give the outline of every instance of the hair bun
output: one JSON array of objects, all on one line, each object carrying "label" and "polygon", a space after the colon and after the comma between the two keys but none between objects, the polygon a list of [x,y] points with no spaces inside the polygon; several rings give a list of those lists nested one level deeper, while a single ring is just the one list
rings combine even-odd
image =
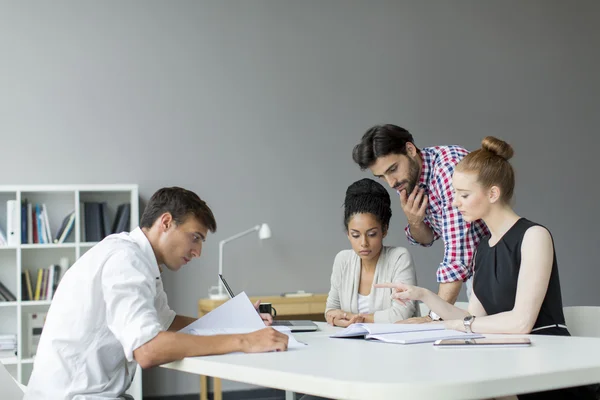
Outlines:
[{"label": "hair bun", "polygon": [[352,198],[362,197],[366,196],[375,197],[379,198],[384,201],[384,204],[390,205],[391,203],[389,194],[385,188],[379,183],[369,178],[365,178],[355,182],[348,187],[346,193],[346,202]]},{"label": "hair bun", "polygon": [[486,136],[482,141],[482,149],[493,154],[498,156],[506,160],[512,158],[514,151],[511,145],[504,141],[495,137],[491,136]]}]

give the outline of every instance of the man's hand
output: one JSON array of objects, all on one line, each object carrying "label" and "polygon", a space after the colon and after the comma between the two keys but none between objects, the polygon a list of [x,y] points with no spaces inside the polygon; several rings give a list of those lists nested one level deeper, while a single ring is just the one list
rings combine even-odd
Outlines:
[{"label": "man's hand", "polygon": [[396,324],[413,324],[428,323],[432,322],[432,321],[431,317],[427,316],[423,316],[425,317],[415,317],[404,320],[397,321]]},{"label": "man's hand", "polygon": [[246,353],[266,352],[273,351],[287,351],[289,336],[279,332],[274,329],[269,327],[250,333],[242,335],[242,351]]},{"label": "man's hand", "polygon": [[[260,316],[266,326],[270,326],[272,324],[273,320],[272,316],[270,314],[266,313],[260,313]],[[258,312],[261,301],[259,299],[254,305],[255,308]]]},{"label": "man's hand", "polygon": [[425,190],[417,185],[409,196],[405,189],[400,192],[401,207],[407,218],[409,225],[413,226],[417,226],[423,223],[428,203],[428,197],[425,193]]}]

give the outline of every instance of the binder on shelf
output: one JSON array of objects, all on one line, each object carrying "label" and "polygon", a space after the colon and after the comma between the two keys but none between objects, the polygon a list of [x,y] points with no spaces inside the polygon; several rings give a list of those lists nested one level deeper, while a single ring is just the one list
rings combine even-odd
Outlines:
[{"label": "binder on shelf", "polygon": [[102,223],[101,208],[101,204],[97,202],[84,202],[84,206],[85,234],[85,240],[91,242],[96,242],[102,240]]},{"label": "binder on shelf", "polygon": [[7,242],[9,246],[15,246],[19,244],[19,212],[20,214],[19,206],[16,200],[7,200]]},{"label": "binder on shelf", "polygon": [[21,203],[21,211],[20,215],[21,227],[21,243],[28,243],[28,236],[27,215],[27,204],[26,200]]},{"label": "binder on shelf", "polygon": [[106,202],[102,202],[101,204],[102,226],[102,238],[103,238],[111,234],[111,227],[108,209],[108,206]]},{"label": "binder on shelf", "polygon": [[129,231],[130,219],[130,209],[131,207],[129,203],[125,203],[120,205],[119,205],[117,210],[117,214],[114,221],[112,233],[120,233],[125,231]]}]

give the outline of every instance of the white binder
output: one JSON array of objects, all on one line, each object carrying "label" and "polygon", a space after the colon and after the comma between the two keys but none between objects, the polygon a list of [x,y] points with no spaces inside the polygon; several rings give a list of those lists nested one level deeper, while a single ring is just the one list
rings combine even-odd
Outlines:
[{"label": "white binder", "polygon": [[7,237],[7,242],[9,246],[17,246],[20,242],[20,210],[19,205],[16,200],[7,200],[7,227],[6,231]]}]

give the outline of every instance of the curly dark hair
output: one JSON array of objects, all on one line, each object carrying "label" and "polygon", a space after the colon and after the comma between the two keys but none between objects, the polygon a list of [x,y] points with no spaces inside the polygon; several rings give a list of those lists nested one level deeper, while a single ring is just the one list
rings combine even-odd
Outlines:
[{"label": "curly dark hair", "polygon": [[392,214],[390,197],[388,191],[379,183],[369,178],[365,178],[351,184],[347,189],[344,204],[344,224],[347,232],[350,219],[356,214],[365,213],[369,213],[375,216],[377,220],[381,223],[383,231],[387,231]]}]

